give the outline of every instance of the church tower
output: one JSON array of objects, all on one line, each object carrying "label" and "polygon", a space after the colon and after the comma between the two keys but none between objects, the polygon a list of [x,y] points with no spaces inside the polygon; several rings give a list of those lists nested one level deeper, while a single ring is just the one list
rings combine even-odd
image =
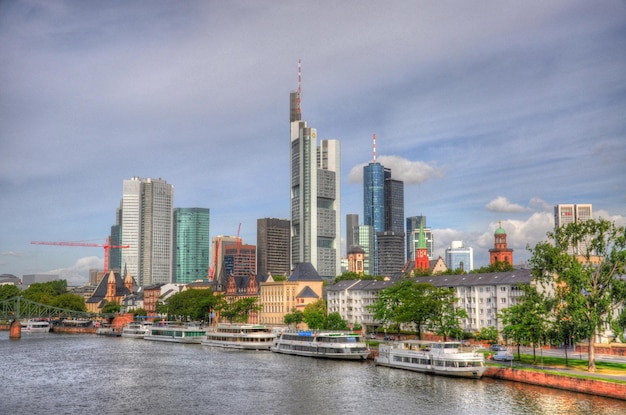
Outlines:
[{"label": "church tower", "polygon": [[426,243],[423,222],[420,222],[420,229],[418,247],[416,251],[415,260],[415,269],[424,270],[428,270],[430,267],[430,263],[428,255],[428,251]]},{"label": "church tower", "polygon": [[494,234],[494,248],[489,250],[490,254],[490,266],[498,262],[506,262],[513,266],[513,249],[509,249],[507,246],[507,235],[505,230],[501,226],[501,222],[499,222],[499,226],[496,230]]}]

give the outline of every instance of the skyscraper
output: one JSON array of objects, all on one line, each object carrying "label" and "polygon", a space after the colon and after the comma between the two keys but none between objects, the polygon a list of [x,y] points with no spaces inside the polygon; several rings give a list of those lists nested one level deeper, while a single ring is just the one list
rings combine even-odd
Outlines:
[{"label": "skyscraper", "polygon": [[374,161],[363,167],[364,205],[364,225],[368,225],[373,227],[376,233],[385,231],[385,169],[379,162]]},{"label": "skyscraper", "polygon": [[340,274],[339,248],[340,232],[340,148],[338,140],[322,140],[317,146],[317,130],[307,126],[306,122],[301,120],[300,99],[300,81],[298,91],[290,93],[291,149],[290,187],[291,209],[291,260],[292,268],[299,263],[309,263],[313,265],[321,277],[333,278]]},{"label": "skyscraper", "polygon": [[[593,218],[592,208],[592,204],[559,204],[554,207],[555,230],[562,226],[575,222],[583,222]],[[569,247],[568,252],[571,254],[578,254],[582,255],[586,253],[587,245],[583,240],[575,247]]]},{"label": "skyscraper", "polygon": [[446,254],[446,265],[449,269],[454,270],[461,269],[467,273],[473,269],[473,249],[470,247],[464,247],[462,241],[452,241],[450,247],[446,249],[445,256]]},{"label": "skyscraper", "polygon": [[364,267],[364,274],[376,276],[377,262],[377,258],[375,254],[376,250],[376,235],[373,226],[365,225],[360,225],[355,236],[357,238],[358,244],[365,252]]},{"label": "skyscraper", "polygon": [[424,228],[425,243],[428,251],[428,256],[429,260],[434,260],[434,237],[431,228],[426,226],[427,222],[426,216],[412,216],[406,218],[406,243],[407,253],[406,260],[415,260],[416,251],[420,242],[420,224],[423,224]]},{"label": "skyscraper", "polygon": [[173,231],[174,237],[174,245],[173,270],[174,282],[179,283],[189,283],[200,279],[205,281],[208,273],[210,244],[210,210],[207,208],[175,208],[174,213]]},{"label": "skyscraper", "polygon": [[132,276],[136,278],[140,286],[172,282],[172,265],[173,195],[174,191],[173,186],[161,179],[156,179],[134,177],[123,182],[122,213],[122,231],[121,244],[131,246],[121,250],[122,258],[122,264]]},{"label": "skyscraper", "polygon": [[268,275],[268,274],[288,276],[290,271],[290,221],[285,219],[264,218],[257,220],[257,273],[260,275]]},{"label": "skyscraper", "polygon": [[349,252],[352,247],[359,245],[358,240],[358,234],[359,218],[358,214],[346,214],[346,252]]}]

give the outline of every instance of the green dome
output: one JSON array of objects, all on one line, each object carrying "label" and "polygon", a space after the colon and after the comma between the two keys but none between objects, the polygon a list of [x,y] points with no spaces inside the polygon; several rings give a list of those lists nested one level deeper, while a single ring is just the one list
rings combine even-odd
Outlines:
[{"label": "green dome", "polygon": [[495,235],[506,235],[506,232],[501,226],[497,228],[495,232]]}]

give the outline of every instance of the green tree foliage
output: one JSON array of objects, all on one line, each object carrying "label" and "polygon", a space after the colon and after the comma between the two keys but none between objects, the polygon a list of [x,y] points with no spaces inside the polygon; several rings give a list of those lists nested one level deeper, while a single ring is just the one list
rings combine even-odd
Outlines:
[{"label": "green tree foliage", "polygon": [[304,320],[304,316],[302,312],[298,310],[294,309],[291,313],[286,314],[284,317],[284,323],[288,326],[294,325],[297,328],[299,324],[303,322]]},{"label": "green tree foliage", "polygon": [[50,305],[64,309],[68,310],[81,311],[87,311],[87,310],[84,298],[82,296],[71,293],[65,293],[60,295],[53,298]]},{"label": "green tree foliage", "polygon": [[310,329],[317,330],[324,329],[327,311],[326,302],[322,299],[321,299],[313,303],[307,305],[304,310],[303,313],[304,320]]},{"label": "green tree foliage", "polygon": [[471,271],[470,274],[486,273],[501,272],[512,271],[514,270],[513,265],[505,261],[497,261],[493,264],[488,265],[490,266],[485,266]]},{"label": "green tree foliage", "polygon": [[208,289],[204,290],[192,289],[187,289],[172,296],[161,306],[157,306],[157,311],[161,313],[167,313],[168,317],[173,316],[177,319],[183,320],[204,321],[208,321],[208,317],[211,310],[217,303],[220,299],[213,295],[212,290]]},{"label": "green tree foliage", "polygon": [[492,326],[488,327],[482,327],[480,331],[476,334],[475,339],[478,341],[485,341],[492,344],[496,344],[498,341],[498,332],[497,327]]},{"label": "green tree foliage", "polygon": [[[603,219],[593,220],[582,222],[575,222],[548,233],[548,237],[553,242],[539,242],[532,251],[530,262],[534,277],[554,292],[557,303],[556,308],[562,317],[571,318],[574,332],[583,338],[588,339],[589,349],[588,371],[595,372],[595,338],[600,332],[611,325],[614,312],[622,306],[626,297],[626,281],[623,277],[626,264],[626,237],[624,227]],[[570,247],[577,247],[578,252],[573,253],[569,251]]]},{"label": "green tree foliage", "polygon": [[384,324],[395,323],[399,325],[401,323],[411,324],[415,325],[417,337],[421,339],[422,331],[431,320],[437,316],[442,305],[438,298],[434,294],[435,288],[432,284],[424,283],[419,283],[412,279],[404,279],[388,288],[381,290],[374,304],[368,307],[374,314],[374,319]]},{"label": "green tree foliage", "polygon": [[44,304],[51,305],[54,297],[67,293],[67,280],[56,280],[43,283],[36,283],[32,284],[22,293],[23,297],[36,302]]},{"label": "green tree foliage", "polygon": [[143,308],[138,308],[136,309],[130,310],[129,312],[135,316],[147,316],[147,311]]},{"label": "green tree foliage", "polygon": [[517,303],[503,310],[499,315],[504,326],[503,331],[503,336],[508,339],[512,339],[519,344],[522,343],[532,343],[533,347],[533,360],[536,364],[536,347],[547,343],[553,305],[553,301],[543,294],[539,292],[534,285],[518,284],[518,286],[525,294],[519,298]]},{"label": "green tree foliage", "polygon": [[340,313],[336,312],[328,314],[325,319],[324,328],[327,330],[346,331],[350,330],[350,328],[345,320],[342,319]]},{"label": "green tree foliage", "polygon": [[445,342],[450,338],[461,338],[463,334],[463,330],[461,324],[461,319],[467,318],[468,314],[464,309],[456,307],[457,300],[454,289],[450,288],[438,288],[431,291],[435,301],[439,306],[435,308],[433,316],[430,319],[430,329],[436,334],[442,336]]},{"label": "green tree foliage", "polygon": [[0,285],[0,301],[1,301],[17,296],[21,295],[21,290],[16,286],[11,284],[7,284],[5,285]]},{"label": "green tree foliage", "polygon": [[108,302],[102,307],[102,311],[100,311],[104,314],[111,314],[119,312],[121,307],[117,302],[111,301],[113,302]]},{"label": "green tree foliage", "polygon": [[336,283],[340,281],[349,280],[383,280],[383,276],[374,276],[367,274],[361,274],[354,272],[347,271],[349,272],[345,272],[338,276],[334,279],[334,283]]},{"label": "green tree foliage", "polygon": [[230,322],[244,323],[248,322],[250,312],[261,311],[262,306],[258,304],[258,297],[246,297],[232,301],[226,301],[220,312],[221,316]]}]

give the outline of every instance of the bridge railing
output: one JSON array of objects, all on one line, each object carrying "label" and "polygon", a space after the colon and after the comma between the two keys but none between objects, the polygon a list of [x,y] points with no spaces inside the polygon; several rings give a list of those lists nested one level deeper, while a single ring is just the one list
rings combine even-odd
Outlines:
[{"label": "bridge railing", "polygon": [[0,320],[4,321],[17,320],[32,318],[72,318],[89,319],[114,317],[114,314],[103,314],[80,311],[65,309],[35,302],[20,296],[16,296],[0,302]]}]

